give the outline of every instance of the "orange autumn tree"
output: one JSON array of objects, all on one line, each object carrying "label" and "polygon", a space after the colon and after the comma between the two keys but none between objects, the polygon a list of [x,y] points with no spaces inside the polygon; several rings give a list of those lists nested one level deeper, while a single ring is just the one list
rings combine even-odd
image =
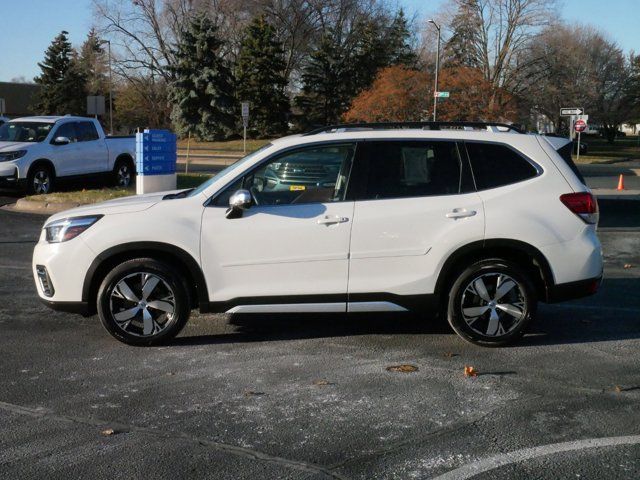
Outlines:
[{"label": "orange autumn tree", "polygon": [[[422,119],[430,119],[433,106],[433,78],[430,74],[400,65],[396,65],[380,70],[372,86],[354,98],[349,109],[344,115],[344,122],[418,121]],[[501,91],[495,96],[500,100],[491,107],[489,103],[493,93],[491,84],[485,80],[479,70],[466,67],[453,67],[442,70],[439,82],[439,90],[450,92],[450,98],[438,101],[438,120],[495,121],[508,121],[515,114],[515,103],[510,95]]]}]

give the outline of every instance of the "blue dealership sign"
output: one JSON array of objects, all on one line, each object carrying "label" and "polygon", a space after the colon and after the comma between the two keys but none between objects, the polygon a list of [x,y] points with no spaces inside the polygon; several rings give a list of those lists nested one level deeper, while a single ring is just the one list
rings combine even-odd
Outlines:
[{"label": "blue dealership sign", "polygon": [[166,130],[150,130],[148,129],[136,134],[136,170],[139,175],[159,175],[174,174],[176,171],[177,153],[177,139],[176,135]]}]

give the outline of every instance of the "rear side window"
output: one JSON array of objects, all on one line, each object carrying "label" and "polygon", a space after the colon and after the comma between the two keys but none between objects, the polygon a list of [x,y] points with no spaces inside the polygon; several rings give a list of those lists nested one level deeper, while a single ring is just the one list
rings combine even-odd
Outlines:
[{"label": "rear side window", "polygon": [[378,142],[366,142],[368,166],[365,175],[366,179],[363,192],[357,196],[367,200],[456,194],[461,192],[461,162],[457,146],[454,142],[400,141],[380,141]]},{"label": "rear side window", "polygon": [[484,143],[466,143],[466,148],[469,155],[470,161],[476,184],[478,190],[485,190],[515,183],[537,176],[537,169],[529,162],[519,154],[510,148],[504,145]]},{"label": "rear side window", "polygon": [[99,139],[98,134],[96,128],[92,122],[78,122],[76,125],[77,133],[79,142],[88,141],[93,141]]}]

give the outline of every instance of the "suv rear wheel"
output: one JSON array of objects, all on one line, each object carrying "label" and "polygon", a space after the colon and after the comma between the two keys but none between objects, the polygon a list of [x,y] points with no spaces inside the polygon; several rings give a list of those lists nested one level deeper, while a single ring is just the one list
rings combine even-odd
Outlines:
[{"label": "suv rear wheel", "polygon": [[483,346],[503,346],[514,342],[522,336],[535,314],[537,304],[536,291],[528,275],[515,265],[503,259],[487,259],[476,263],[461,272],[451,288],[448,306],[448,321],[457,334],[469,342]]},{"label": "suv rear wheel", "polygon": [[187,287],[183,277],[169,264],[151,258],[139,258],[124,262],[107,274],[98,291],[97,308],[100,319],[106,330],[117,339],[130,345],[155,345],[171,339],[181,331],[190,316],[190,301]]}]

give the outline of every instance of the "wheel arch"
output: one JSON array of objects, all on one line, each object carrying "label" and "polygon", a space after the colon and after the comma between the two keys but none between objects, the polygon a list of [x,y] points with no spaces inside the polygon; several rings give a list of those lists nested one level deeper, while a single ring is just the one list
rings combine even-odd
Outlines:
[{"label": "wheel arch", "polygon": [[479,241],[471,243],[459,248],[450,255],[444,263],[441,269],[436,282],[435,291],[437,298],[442,299],[447,297],[447,290],[455,279],[455,275],[472,263],[487,258],[503,258],[511,261],[523,267],[531,276],[538,293],[538,298],[544,301],[548,301],[555,282],[549,262],[543,254],[535,247],[527,243],[518,240],[497,238]]},{"label": "wheel arch", "polygon": [[113,166],[114,170],[119,161],[124,161],[129,162],[135,173],[135,162],[133,157],[131,154],[124,152],[126,153],[122,153],[117,156],[114,162]]},{"label": "wheel arch", "polygon": [[82,301],[87,303],[90,313],[95,313],[97,294],[100,284],[111,269],[123,262],[135,258],[152,258],[167,262],[184,274],[188,283],[192,300],[192,307],[199,307],[201,311],[207,311],[209,304],[208,291],[203,273],[196,259],[189,253],[177,246],[161,242],[131,242],[109,248],[98,255],[91,264],[85,275],[82,293]]},{"label": "wheel arch", "polygon": [[40,158],[31,162],[28,168],[25,177],[27,179],[32,172],[35,167],[42,165],[46,165],[52,172],[54,179],[57,175],[56,168],[52,161],[46,158]]}]

